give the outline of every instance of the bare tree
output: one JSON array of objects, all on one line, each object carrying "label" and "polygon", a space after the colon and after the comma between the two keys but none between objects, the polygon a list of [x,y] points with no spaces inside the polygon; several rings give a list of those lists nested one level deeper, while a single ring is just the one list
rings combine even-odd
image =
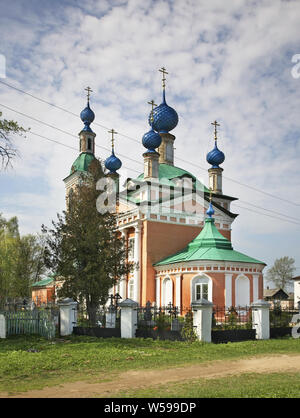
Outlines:
[{"label": "bare tree", "polygon": [[277,287],[281,288],[284,290],[291,284],[293,275],[295,271],[295,267],[294,265],[295,261],[292,257],[285,256],[275,260],[274,265],[268,270],[267,275],[267,281],[273,283]]},{"label": "bare tree", "polygon": [[[12,120],[0,119],[0,154],[1,166],[2,169],[8,168],[6,167],[11,164],[12,159],[18,156],[18,151],[11,139],[11,135],[17,134],[22,136],[27,130],[22,127],[16,122]],[[2,117],[2,112],[0,112],[0,118]]]}]

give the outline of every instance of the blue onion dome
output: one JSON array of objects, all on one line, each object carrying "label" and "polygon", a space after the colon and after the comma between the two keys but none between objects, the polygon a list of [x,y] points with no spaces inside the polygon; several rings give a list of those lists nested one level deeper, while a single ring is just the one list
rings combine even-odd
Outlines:
[{"label": "blue onion dome", "polygon": [[117,170],[121,168],[122,164],[121,160],[117,157],[115,156],[114,151],[112,151],[112,155],[105,160],[105,166],[110,172],[111,173],[116,173]]},{"label": "blue onion dome", "polygon": [[91,131],[91,129],[89,125],[94,121],[95,115],[93,111],[91,109],[88,100],[86,108],[81,111],[80,116],[80,117],[83,122],[85,126],[84,126],[83,130]]},{"label": "blue onion dome", "polygon": [[149,125],[152,126],[155,131],[162,133],[167,133],[176,127],[178,123],[178,115],[176,111],[171,107],[167,105],[165,98],[165,91],[163,91],[163,102],[157,107],[153,109],[153,125],[151,121],[151,116],[152,112],[150,113],[149,118]]},{"label": "blue onion dome", "polygon": [[208,210],[206,212],[207,215],[211,218],[215,212],[213,208],[212,203],[210,202]]},{"label": "blue onion dome", "polygon": [[155,132],[152,127],[152,129],[151,130],[144,134],[142,139],[142,143],[145,148],[147,148],[147,152],[155,152],[155,148],[157,148],[161,145],[162,139],[159,133]]},{"label": "blue onion dome", "polygon": [[212,165],[212,168],[219,168],[219,164],[221,164],[224,162],[225,158],[225,156],[223,152],[218,149],[217,144],[215,141],[215,146],[213,150],[208,153],[206,157],[207,162]]}]

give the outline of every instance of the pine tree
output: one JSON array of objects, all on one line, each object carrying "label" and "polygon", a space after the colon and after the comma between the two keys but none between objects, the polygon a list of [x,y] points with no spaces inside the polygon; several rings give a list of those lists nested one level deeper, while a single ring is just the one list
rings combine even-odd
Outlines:
[{"label": "pine tree", "polygon": [[117,213],[99,213],[96,207],[96,202],[100,192],[96,190],[97,180],[104,177],[100,162],[90,166],[88,175],[83,175],[73,194],[68,206],[68,210],[58,215],[58,222],[52,222],[52,229],[43,226],[43,231],[46,235],[46,244],[44,253],[46,265],[54,271],[58,277],[62,277],[63,284],[58,293],[59,297],[70,297],[81,303],[85,303],[90,323],[95,323],[95,313],[98,307],[107,301],[109,291],[113,285],[117,284],[121,277],[133,270],[134,265],[127,262],[124,241],[120,236],[117,227]]}]

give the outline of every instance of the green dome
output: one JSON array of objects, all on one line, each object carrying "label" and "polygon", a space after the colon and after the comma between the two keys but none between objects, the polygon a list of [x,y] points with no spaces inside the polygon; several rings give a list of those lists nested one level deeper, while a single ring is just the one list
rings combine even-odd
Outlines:
[{"label": "green dome", "polygon": [[90,153],[83,152],[77,157],[73,164],[71,168],[70,173],[71,174],[76,171],[80,171],[87,172],[88,170],[88,168],[92,161],[96,159],[95,158],[94,154]]}]

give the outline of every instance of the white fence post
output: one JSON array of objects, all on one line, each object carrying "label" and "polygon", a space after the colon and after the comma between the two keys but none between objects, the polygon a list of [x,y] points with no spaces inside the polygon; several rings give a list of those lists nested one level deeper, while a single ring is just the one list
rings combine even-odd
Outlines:
[{"label": "white fence post", "polygon": [[252,312],[252,321],[253,327],[256,331],[256,339],[270,339],[270,303],[269,303],[261,299],[256,301],[251,304]]},{"label": "white fence post", "polygon": [[4,314],[0,314],[0,338],[6,338],[6,319]]},{"label": "white fence post", "polygon": [[63,336],[71,335],[73,331],[73,327],[76,326],[77,322],[77,302],[75,302],[71,299],[67,298],[62,300],[58,303],[60,310],[60,335]]},{"label": "white fence post", "polygon": [[135,335],[137,327],[137,311],[138,303],[130,299],[126,299],[120,303],[119,306],[121,309],[121,317],[120,322],[121,334],[121,338],[135,338]]},{"label": "white fence post", "polygon": [[212,313],[213,303],[204,299],[200,299],[200,300],[191,304],[193,312],[193,324],[195,328],[197,336],[200,341],[207,342],[211,342],[212,317]]}]

